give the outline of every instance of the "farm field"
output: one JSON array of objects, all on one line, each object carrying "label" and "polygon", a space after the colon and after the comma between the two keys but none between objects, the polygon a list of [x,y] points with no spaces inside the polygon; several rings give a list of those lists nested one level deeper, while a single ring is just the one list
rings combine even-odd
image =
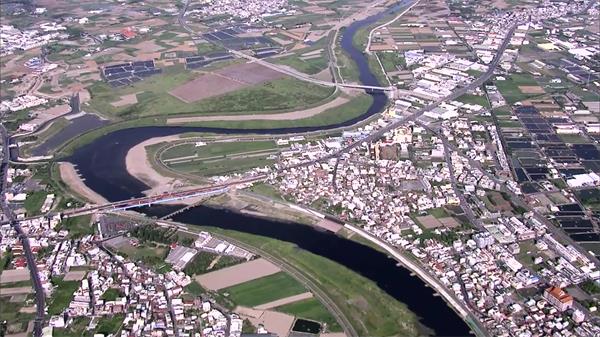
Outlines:
[{"label": "farm field", "polygon": [[538,92],[537,88],[533,94],[534,88],[538,86],[537,82],[529,75],[521,74],[514,74],[503,80],[496,80],[495,83],[498,89],[509,104],[512,104],[540,94]]},{"label": "farm field", "polygon": [[[240,65],[233,65],[221,69],[217,72],[205,74],[184,70],[182,66],[174,66],[163,69],[163,74],[152,77],[128,87],[115,89],[102,82],[95,83],[90,89],[92,100],[88,103],[95,110],[111,116],[127,119],[149,116],[155,116],[185,114],[250,114],[254,112],[269,113],[314,106],[331,99],[334,89],[308,83],[292,78],[279,76],[280,74],[267,73],[259,76],[250,76],[251,69],[240,69]],[[115,106],[114,102],[122,102],[124,96],[131,100],[134,93],[137,104]]]},{"label": "farm field", "polygon": [[290,296],[299,294],[306,291],[304,287],[297,281],[290,276],[283,272],[274,274],[257,279],[220,290],[221,294],[228,294],[228,296],[235,304],[252,307]]},{"label": "farm field", "polygon": [[275,310],[293,315],[299,318],[307,319],[317,321],[327,324],[328,331],[340,331],[341,328],[335,319],[323,306],[316,298],[312,298],[301,301],[284,305],[276,308]]},{"label": "farm field", "polygon": [[294,266],[303,274],[315,282],[341,309],[361,335],[391,336],[396,335],[418,335],[418,327],[417,318],[404,305],[385,293],[374,283],[338,264],[327,259],[300,249],[293,244],[260,236],[211,227],[203,227],[208,231],[222,234],[250,245],[277,256],[283,261]]}]

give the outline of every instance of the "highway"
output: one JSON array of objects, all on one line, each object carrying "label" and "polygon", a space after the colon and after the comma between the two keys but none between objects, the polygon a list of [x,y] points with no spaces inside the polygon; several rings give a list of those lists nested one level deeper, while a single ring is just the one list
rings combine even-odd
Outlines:
[{"label": "highway", "polygon": [[33,287],[35,292],[36,308],[36,317],[34,321],[33,332],[33,337],[38,337],[42,336],[42,329],[44,325],[45,315],[45,294],[40,281],[39,274],[35,257],[32,252],[28,238],[23,231],[19,223],[16,219],[12,210],[8,204],[5,197],[5,193],[7,186],[7,173],[9,166],[9,137],[4,125],[0,124],[0,135],[3,141],[3,156],[1,166],[1,173],[2,177],[0,193],[0,206],[4,214],[10,222],[23,246],[23,250],[31,276]]}]

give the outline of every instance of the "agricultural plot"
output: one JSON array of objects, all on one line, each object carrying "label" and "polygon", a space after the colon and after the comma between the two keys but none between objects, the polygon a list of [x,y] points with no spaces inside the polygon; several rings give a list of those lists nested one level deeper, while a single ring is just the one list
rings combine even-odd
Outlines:
[{"label": "agricultural plot", "polygon": [[543,90],[530,75],[518,74],[514,74],[509,77],[505,78],[505,80],[496,80],[495,83],[502,95],[509,104],[513,104],[544,92]]},{"label": "agricultural plot", "polygon": [[[129,86],[116,89],[102,82],[97,82],[89,88],[92,98],[89,104],[92,109],[123,118],[136,118],[148,116],[183,114],[226,114],[230,115],[251,114],[258,112],[271,113],[314,106],[330,98],[334,88],[324,88],[319,85],[307,83],[269,70],[264,71],[254,65],[237,64],[226,67],[211,73],[199,74],[186,70],[182,64],[165,68],[160,76],[155,76]],[[122,97],[135,93],[136,104],[124,104]]]},{"label": "agricultural plot", "polygon": [[223,289],[221,289],[221,293],[226,294],[235,304],[251,307],[277,300],[283,298],[303,293],[307,290],[297,281],[290,276],[283,272],[280,272],[275,274],[264,277]]}]

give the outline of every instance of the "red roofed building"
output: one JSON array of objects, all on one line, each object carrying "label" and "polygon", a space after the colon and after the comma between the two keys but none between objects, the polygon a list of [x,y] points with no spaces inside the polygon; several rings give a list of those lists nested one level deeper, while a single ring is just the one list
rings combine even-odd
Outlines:
[{"label": "red roofed building", "polygon": [[560,288],[556,287],[548,287],[544,292],[544,298],[551,304],[555,307],[562,312],[572,307],[573,303],[573,297]]},{"label": "red roofed building", "polygon": [[131,27],[127,27],[127,28],[122,29],[120,33],[126,39],[131,39],[136,37],[136,33]]},{"label": "red roofed building", "polygon": [[19,257],[14,260],[13,264],[16,270],[17,269],[22,269],[26,267],[27,265],[26,259],[23,257]]}]

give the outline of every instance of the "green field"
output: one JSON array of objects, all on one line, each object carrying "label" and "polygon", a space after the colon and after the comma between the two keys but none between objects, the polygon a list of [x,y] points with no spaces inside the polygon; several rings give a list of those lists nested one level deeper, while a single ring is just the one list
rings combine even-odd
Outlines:
[{"label": "green field", "polygon": [[[236,129],[262,129],[296,127],[323,126],[341,123],[357,117],[365,113],[372,102],[372,96],[363,94],[353,98],[348,102],[340,106],[329,109],[315,116],[303,119],[295,120],[269,120],[229,121],[197,122],[186,124],[186,126],[195,126]],[[86,133],[64,144],[59,153],[59,157],[67,156],[72,153],[75,149],[91,142],[97,138],[117,130],[147,126],[164,125],[166,121],[165,117],[147,117],[137,119],[127,120],[109,125]]]},{"label": "green field", "polygon": [[62,220],[60,225],[69,231],[69,236],[72,238],[80,238],[86,235],[93,235],[95,227],[91,223],[91,215],[77,216],[79,217],[67,218]]},{"label": "green field", "polygon": [[48,310],[48,314],[52,315],[56,315],[61,313],[68,307],[70,302],[73,297],[74,292],[78,289],[80,285],[80,281],[65,281],[61,278],[53,278],[52,282],[56,287],[53,292],[51,298],[49,302]]},{"label": "green field", "polygon": [[538,96],[540,94],[527,94],[523,93],[519,90],[518,86],[534,86],[538,84],[531,75],[523,74],[513,74],[502,81],[494,81],[498,89],[509,104],[513,104],[531,97]]},{"label": "green field", "polygon": [[101,299],[107,301],[115,301],[117,298],[125,296],[124,295],[124,293],[119,289],[113,288],[109,288],[102,294]]},{"label": "green field", "polygon": [[398,66],[405,68],[406,66],[405,57],[404,59],[403,55],[397,52],[378,52],[377,54],[380,60],[382,65],[386,72],[391,72],[396,71]]},{"label": "green field", "polygon": [[[169,168],[179,171],[207,176],[234,172],[246,170],[255,167],[271,165],[274,161],[266,157],[278,153],[277,147],[273,141],[256,141],[254,142],[217,142],[208,144],[200,147],[196,147],[192,144],[184,144],[175,146],[164,151],[161,156],[161,161]],[[182,158],[182,161],[170,161],[178,158]]]},{"label": "green field", "polygon": [[96,328],[95,333],[107,335],[117,333],[120,329],[124,319],[124,314],[117,314],[112,316],[105,316],[100,319]]},{"label": "green field", "polygon": [[320,55],[322,56],[307,59],[303,59],[302,57],[296,55],[292,55],[280,58],[274,59],[275,63],[289,66],[301,72],[311,75],[316,74],[327,68],[328,62],[327,58],[322,54],[326,53],[325,51]]},{"label": "green field", "polygon": [[297,317],[320,322],[327,324],[327,330],[331,332],[341,332],[342,328],[334,318],[317,299],[312,298],[277,307],[275,310],[293,315]]},{"label": "green field", "polygon": [[[292,55],[282,57],[272,58],[269,59],[270,62],[277,64],[287,65],[299,71],[310,75],[318,73],[328,67],[328,54],[327,47],[328,38],[322,38],[317,43],[305,48],[294,50]],[[323,50],[319,53],[320,57],[316,57],[307,59],[305,54],[318,51],[319,50]]]},{"label": "green field", "polygon": [[[150,267],[153,267],[160,271],[160,270],[169,265],[164,261],[168,254],[168,249],[163,246],[157,246],[153,243],[149,243],[145,244],[141,244],[136,247],[129,245],[119,248],[118,253],[133,260],[142,262],[143,263]],[[154,247],[150,246],[153,245]]]},{"label": "green field", "polygon": [[[204,99],[191,103],[187,103],[169,94],[170,90],[195,78],[197,74],[183,69],[180,65],[164,69],[164,74],[151,77],[124,88],[113,88],[103,82],[97,82],[89,88],[92,99],[89,103],[93,109],[102,113],[128,119],[149,116],[173,115],[178,114],[248,114],[254,112],[260,112],[264,113],[296,110],[321,104],[333,98],[334,89],[290,78],[277,79],[266,83],[245,88],[223,95]],[[136,94],[138,103],[120,107],[115,107],[110,103],[118,101],[121,95]]]},{"label": "green field", "polygon": [[421,329],[414,314],[408,310],[406,306],[382,291],[375,283],[344,267],[330,260],[308,252],[299,248],[293,244],[265,237],[210,227],[201,227],[205,230],[221,234],[260,249],[291,265],[312,281],[335,302],[354,326],[358,333],[363,336],[418,336]]},{"label": "green field", "polygon": [[[26,303],[20,302],[10,302],[10,297],[6,297],[2,296],[4,297],[0,297],[0,322],[7,322],[7,331],[5,331],[7,335],[17,333],[25,332],[29,321],[35,318],[35,314],[23,313],[19,310],[24,307]],[[0,327],[0,335],[3,335],[2,325]]]},{"label": "green field", "polygon": [[[184,272],[189,275],[196,275],[205,273],[209,271],[213,271],[234,265],[243,262],[245,260],[231,256],[219,255],[207,252],[201,251],[195,256],[193,260],[188,263],[184,269]],[[208,267],[214,263],[214,265],[209,270]]]},{"label": "green field", "polygon": [[469,104],[476,104],[485,107],[489,107],[489,103],[486,97],[487,96],[480,96],[468,94],[465,94],[457,99],[457,101]]},{"label": "green field", "polygon": [[90,317],[75,317],[72,324],[70,324],[68,328],[53,328],[53,336],[58,337],[76,337],[89,336],[92,334],[86,331],[86,328],[90,321]]},{"label": "green field", "polygon": [[44,189],[27,194],[26,200],[24,202],[24,207],[26,210],[28,216],[38,215],[40,213],[40,209],[46,199],[47,193]]},{"label": "green field", "polygon": [[270,302],[276,300],[306,292],[306,289],[296,280],[284,272],[281,272],[271,275],[247,282],[231,287],[220,290],[221,293],[227,296],[230,300],[239,305],[251,307]]}]

